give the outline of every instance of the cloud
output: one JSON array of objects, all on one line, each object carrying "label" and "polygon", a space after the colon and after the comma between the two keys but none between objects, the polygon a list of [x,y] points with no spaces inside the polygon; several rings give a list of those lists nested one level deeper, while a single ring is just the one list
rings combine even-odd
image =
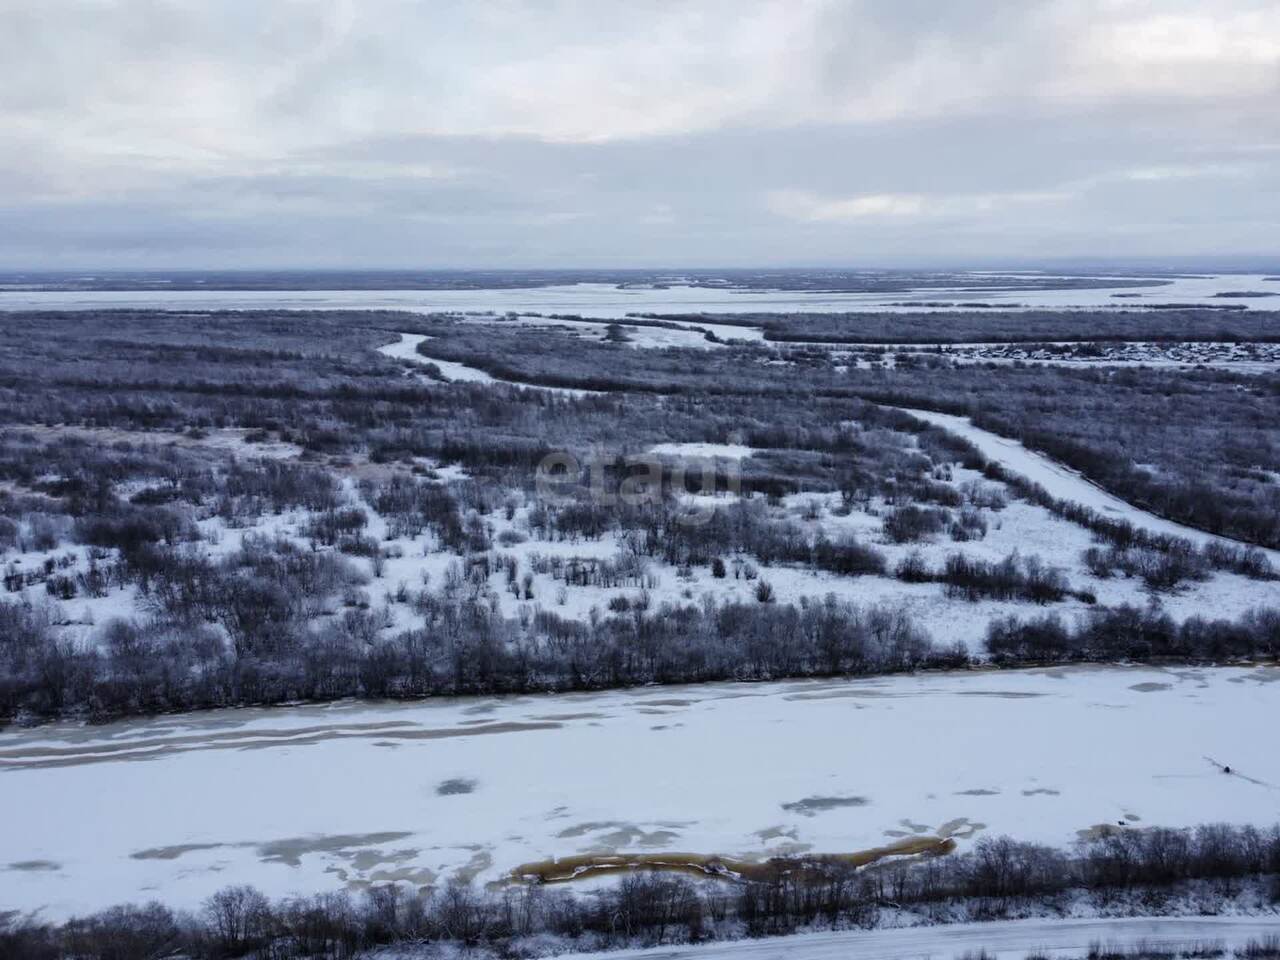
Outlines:
[{"label": "cloud", "polygon": [[[596,0],[483,0],[457,4],[369,0],[318,0],[297,4],[223,0],[8,0],[0,45],[0,202],[27,230],[4,244],[5,261],[25,265],[73,255],[112,258],[133,256],[110,240],[113,221],[131,237],[146,230],[183,237],[183,257],[198,257],[200,224],[210,224],[210,258],[231,256],[215,229],[289,239],[243,247],[245,258],[291,260],[421,256],[458,263],[479,255],[523,258],[768,262],[784,254],[829,259],[883,249],[890,239],[922,252],[1026,246],[1030,237],[1047,250],[1114,244],[1137,250],[1161,244],[1262,245],[1276,208],[1274,155],[1280,134],[1280,8],[1271,0],[956,0],[637,0],[602,11]],[[55,238],[78,218],[96,217],[72,253]]]},{"label": "cloud", "polygon": [[1010,206],[1054,203],[1069,199],[1070,193],[1049,191],[937,195],[884,193],[855,195],[847,197],[825,197],[806,190],[786,189],[770,192],[766,197],[766,206],[775,214],[789,219],[814,223],[915,218],[934,218],[998,214]]}]

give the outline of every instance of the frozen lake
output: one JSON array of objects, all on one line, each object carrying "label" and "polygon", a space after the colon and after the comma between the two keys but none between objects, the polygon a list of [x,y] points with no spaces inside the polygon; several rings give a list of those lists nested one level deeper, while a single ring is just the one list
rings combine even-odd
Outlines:
[{"label": "frozen lake", "polygon": [[[554,856],[613,851],[683,851],[756,858],[788,853],[857,851],[911,837],[952,836],[963,848],[979,835],[1001,834],[1063,846],[1100,824],[1188,826],[1207,819],[1270,825],[1280,809],[1280,755],[1266,736],[1280,705],[1280,667],[1198,669],[1080,668],[928,674],[865,679],[647,688],[602,693],[213,711],[88,727],[66,724],[0,732],[0,906],[58,916],[151,897],[190,906],[228,883],[251,883],[276,896],[394,880],[421,885],[457,876],[499,882],[518,864]],[[1208,758],[1230,764],[1236,774],[1224,775]]]},{"label": "frozen lake", "polygon": [[[1173,302],[1212,305],[1247,305],[1253,309],[1280,309],[1280,296],[1215,298],[1218,293],[1280,292],[1280,283],[1265,280],[1262,275],[1233,274],[1174,278],[1162,285],[1143,287],[1104,287],[1087,290],[1008,290],[953,288],[933,288],[885,293],[813,293],[794,291],[752,291],[676,286],[660,289],[589,283],[518,289],[420,291],[416,290],[252,291],[34,291],[0,288],[0,310],[139,308],[172,309],[383,309],[421,312],[472,311],[575,314],[600,318],[621,318],[630,313],[743,313],[750,312],[919,311],[920,306],[894,306],[908,300],[1007,303],[1049,308],[1126,307]],[[991,274],[975,275],[975,281],[990,282]]]}]

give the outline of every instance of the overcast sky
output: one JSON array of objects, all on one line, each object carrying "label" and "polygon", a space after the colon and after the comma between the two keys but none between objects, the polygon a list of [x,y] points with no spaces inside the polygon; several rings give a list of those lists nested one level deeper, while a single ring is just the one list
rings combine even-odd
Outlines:
[{"label": "overcast sky", "polygon": [[11,267],[324,267],[858,265],[1065,256],[1276,254],[1280,249],[1280,3],[1275,0],[798,0],[510,2],[0,0],[0,265]]}]

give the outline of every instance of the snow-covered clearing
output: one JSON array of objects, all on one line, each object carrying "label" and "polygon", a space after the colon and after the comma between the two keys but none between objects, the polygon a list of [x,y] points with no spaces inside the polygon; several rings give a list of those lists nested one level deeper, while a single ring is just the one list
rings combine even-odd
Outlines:
[{"label": "snow-covered clearing", "polygon": [[[394,879],[418,885],[455,876],[500,881],[514,865],[553,856],[620,850],[674,850],[754,857],[806,851],[854,851],[910,836],[954,836],[961,844],[986,833],[1064,846],[1098,824],[1187,826],[1211,818],[1269,825],[1280,802],[1280,756],[1265,735],[1280,705],[1280,668],[1155,669],[1109,667],[974,672],[837,680],[647,688],[601,693],[225,710],[87,727],[69,723],[0,733],[0,790],[10,815],[0,819],[0,879],[6,907],[57,916],[150,897],[189,906],[231,881],[254,884],[277,896]],[[1230,764],[1237,775],[1223,775],[1206,757]]]},{"label": "snow-covered clearing", "polygon": [[[676,347],[698,349],[717,349],[725,347],[725,343],[708,340],[704,333],[712,332],[721,340],[740,340],[758,342],[763,341],[763,332],[760,328],[701,322],[676,326],[662,326],[618,320],[627,345],[640,349]],[[567,331],[577,336],[599,341],[609,337],[611,324],[598,319],[577,319],[524,314],[508,316],[463,314],[456,317],[465,322],[505,326],[514,325],[541,329]]]},{"label": "snow-covered clearing", "polygon": [[[1112,518],[1129,521],[1135,526],[1155,533],[1181,537],[1198,544],[1217,542],[1238,545],[1237,541],[1228,540],[1163,518],[1137,507],[1107,492],[1067,466],[1028,449],[1016,440],[1000,436],[975,426],[969,418],[913,408],[897,408],[915,417],[958,434],[971,443],[987,458],[1042,486],[1056,497],[1084,505]],[[1264,550],[1275,566],[1280,567],[1280,551]]]},{"label": "snow-covered clearing", "polygon": [[1083,957],[1094,944],[1122,949],[1142,944],[1151,949],[1213,944],[1229,951],[1266,938],[1280,936],[1280,917],[1207,916],[1203,917],[1057,919],[1018,920],[890,929],[856,930],[802,934],[786,937],[574,955],[575,960],[812,960],[848,960],[855,957],[883,960],[944,960],[978,955],[980,951],[1000,960],[1023,960],[1029,953],[1061,957]]},{"label": "snow-covered clearing", "polygon": [[695,442],[669,442],[655,445],[649,448],[649,453],[661,456],[739,460],[749,458],[755,451],[751,447],[740,444]]}]

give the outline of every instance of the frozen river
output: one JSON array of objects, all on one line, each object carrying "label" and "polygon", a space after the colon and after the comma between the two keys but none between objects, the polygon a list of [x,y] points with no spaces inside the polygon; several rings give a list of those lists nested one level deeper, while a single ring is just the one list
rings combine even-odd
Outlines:
[{"label": "frozen river", "polygon": [[[276,896],[394,880],[420,885],[457,877],[499,882],[519,863],[584,853],[678,851],[756,858],[788,853],[859,851],[913,837],[954,837],[962,850],[978,836],[1000,834],[1063,846],[1100,824],[1188,826],[1207,819],[1270,825],[1280,809],[1280,755],[1266,736],[1280,706],[1280,667],[1198,669],[1078,668],[653,688],[586,694],[477,698],[213,711],[88,727],[66,724],[0,732],[0,909],[45,909],[53,917],[151,897],[190,906],[229,883],[251,883]],[[1237,774],[1225,776],[1207,757],[1229,764]]]},{"label": "frozen river", "polygon": [[[745,313],[750,312],[919,311],[921,307],[899,305],[910,300],[1006,303],[1042,308],[1125,307],[1175,302],[1209,305],[1246,305],[1254,309],[1280,309],[1280,296],[1235,296],[1223,299],[1215,294],[1280,293],[1280,284],[1258,275],[1230,275],[1179,277],[1153,287],[1103,287],[1086,290],[1016,290],[937,288],[882,293],[814,293],[794,291],[735,290],[682,286],[647,288],[588,283],[520,289],[461,290],[206,291],[192,290],[96,291],[36,291],[0,288],[0,310],[139,308],[208,310],[213,309],[380,309],[422,312],[461,311],[574,314],[599,318],[621,318],[630,313]],[[975,281],[990,283],[990,275],[975,275]]]}]

